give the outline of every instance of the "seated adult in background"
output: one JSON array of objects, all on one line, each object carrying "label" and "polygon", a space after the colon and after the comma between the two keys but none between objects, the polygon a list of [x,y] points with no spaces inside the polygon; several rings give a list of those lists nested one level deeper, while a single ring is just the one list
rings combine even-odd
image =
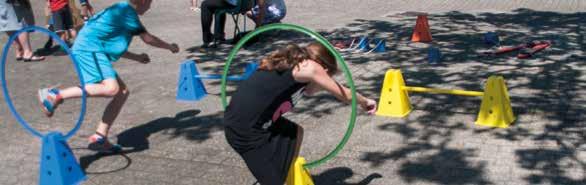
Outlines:
[{"label": "seated adult in background", "polygon": [[285,17],[286,13],[286,8],[284,0],[257,0],[257,5],[245,14],[250,18],[253,19],[257,27],[267,24],[278,23]]},{"label": "seated adult in background", "polygon": [[224,29],[226,19],[226,15],[224,14],[220,16],[220,20],[214,20],[217,21],[221,21],[217,25],[220,27],[213,29],[218,31],[218,33],[211,34],[211,26],[214,15],[217,10],[226,9],[231,9],[236,7],[238,0],[204,0],[201,4],[201,20],[203,44],[200,48],[209,48],[211,43],[215,41],[218,43],[222,43],[225,42],[225,38]]},{"label": "seated adult in background", "polygon": [[[264,25],[275,23],[280,23],[283,18],[285,17],[286,13],[286,8],[285,4],[283,0],[255,0],[255,6],[250,9],[252,10],[247,11],[246,15],[255,22],[255,27],[257,28]],[[257,36],[249,40],[244,46],[247,47],[259,41],[265,37],[271,37],[270,34],[262,34],[259,36]],[[233,43],[237,43],[241,38],[249,32],[243,32],[235,36]]]}]

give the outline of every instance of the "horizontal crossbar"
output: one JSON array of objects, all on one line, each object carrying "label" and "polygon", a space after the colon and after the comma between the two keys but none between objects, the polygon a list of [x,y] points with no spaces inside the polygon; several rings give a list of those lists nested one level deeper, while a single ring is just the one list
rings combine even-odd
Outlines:
[{"label": "horizontal crossbar", "polygon": [[403,86],[402,89],[407,91],[416,92],[428,93],[441,94],[449,94],[467,96],[483,96],[484,94],[483,92],[475,91],[458,90],[444,89],[427,88],[423,87],[417,87]]},{"label": "horizontal crossbar", "polygon": [[[195,78],[204,79],[215,79],[217,80],[222,79],[222,75],[216,74],[209,74],[207,75],[194,75]],[[248,78],[245,74],[241,74],[243,75],[232,75],[227,77],[227,80],[230,81],[242,81]]]}]

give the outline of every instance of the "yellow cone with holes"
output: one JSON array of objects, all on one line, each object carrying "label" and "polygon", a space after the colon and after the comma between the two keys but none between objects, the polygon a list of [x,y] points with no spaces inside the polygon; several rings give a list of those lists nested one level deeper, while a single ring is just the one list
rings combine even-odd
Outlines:
[{"label": "yellow cone with holes", "polygon": [[289,185],[314,185],[313,180],[312,182],[311,176],[308,170],[304,168],[304,166],[306,162],[304,158],[302,157],[297,157],[294,162],[292,166],[291,166],[286,180],[286,184]]},{"label": "yellow cone with holes", "polygon": [[405,83],[400,70],[389,69],[386,73],[381,92],[381,94],[376,114],[381,116],[400,117],[404,117],[410,113],[412,109],[409,99],[408,92],[403,89]]},{"label": "yellow cone with holes", "polygon": [[477,117],[476,124],[485,126],[494,127],[507,128],[515,119],[514,115],[512,111],[510,100],[507,88],[503,77],[499,76],[491,76],[485,84],[485,88],[484,95],[482,99],[481,108]]}]

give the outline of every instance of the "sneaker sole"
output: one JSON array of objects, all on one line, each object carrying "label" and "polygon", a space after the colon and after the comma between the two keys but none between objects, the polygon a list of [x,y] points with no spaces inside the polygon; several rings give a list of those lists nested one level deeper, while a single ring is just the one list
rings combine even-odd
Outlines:
[{"label": "sneaker sole", "polygon": [[111,149],[115,147],[116,146],[113,146],[109,149],[104,149],[100,144],[96,143],[92,143],[88,144],[88,149],[99,153],[111,154],[120,152],[121,150],[119,151],[115,151]]},{"label": "sneaker sole", "polygon": [[96,143],[92,143],[88,144],[88,150],[94,151],[100,153],[110,153],[109,150],[105,150],[100,144]]},{"label": "sneaker sole", "polygon": [[48,117],[52,117],[53,113],[47,110],[43,103],[43,99],[42,94],[40,89],[38,92],[38,96],[39,104],[41,108],[41,109],[46,116]]}]

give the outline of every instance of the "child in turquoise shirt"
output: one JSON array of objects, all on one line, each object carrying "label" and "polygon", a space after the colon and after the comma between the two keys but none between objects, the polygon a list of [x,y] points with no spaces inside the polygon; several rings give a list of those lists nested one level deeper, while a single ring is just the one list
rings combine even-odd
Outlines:
[{"label": "child in turquoise shirt", "polygon": [[[85,89],[88,97],[112,97],[111,101],[106,108],[97,128],[96,133],[89,138],[89,149],[101,152],[115,152],[120,150],[119,146],[111,144],[107,139],[110,128],[128,97],[129,93],[125,84],[113,68],[112,63],[118,61],[121,56],[145,64],[151,61],[147,54],[137,54],[127,51],[128,47],[134,36],[138,36],[146,43],[152,46],[170,50],[173,54],[179,51],[177,44],[170,44],[149,33],[142,24],[138,16],[149,10],[152,0],[130,0],[116,3],[90,18],[80,32],[72,48],[73,55],[77,61],[84,79]],[[67,99],[82,97],[82,91],[81,87],[70,87],[65,89],[49,88],[40,89],[38,94],[43,110],[48,117],[52,116],[57,106]]]}]

